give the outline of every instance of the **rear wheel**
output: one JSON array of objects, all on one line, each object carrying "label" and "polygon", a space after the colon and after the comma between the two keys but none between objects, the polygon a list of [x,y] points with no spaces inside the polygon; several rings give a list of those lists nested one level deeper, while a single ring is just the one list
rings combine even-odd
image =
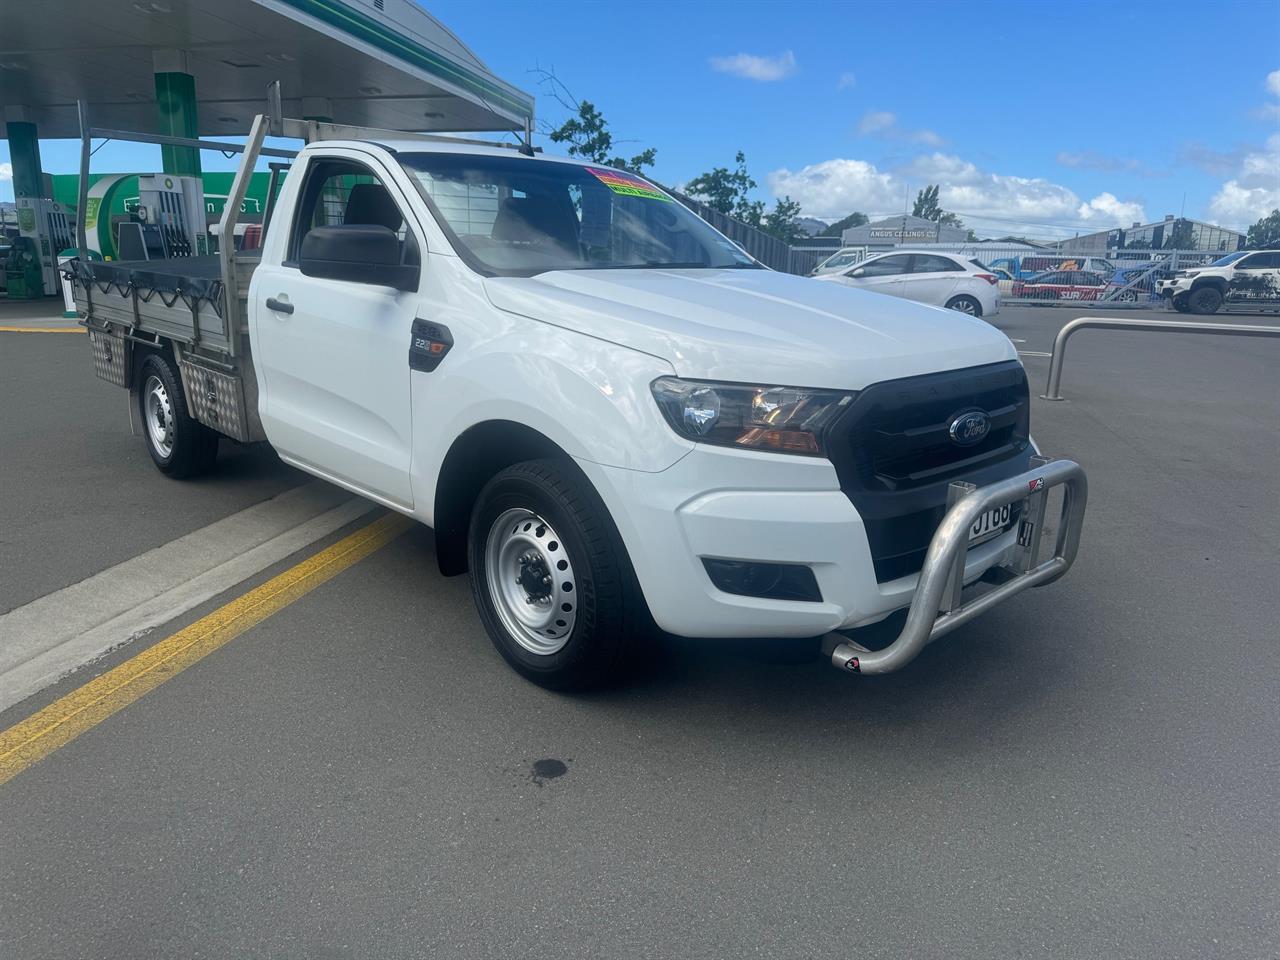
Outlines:
[{"label": "rear wheel", "polygon": [[960,295],[949,300],[945,305],[948,309],[952,309],[962,313],[977,317],[981,317],[983,312],[980,302],[974,297],[967,295]]},{"label": "rear wheel", "polygon": [[1138,298],[1138,293],[1133,290],[1122,290],[1114,299],[1118,302],[1123,302],[1130,303],[1137,302]]},{"label": "rear wheel", "polygon": [[565,464],[553,459],[518,463],[498,473],[481,490],[472,513],[468,541],[470,580],[480,617],[495,647],[513,668],[533,682],[554,689],[580,689],[616,681],[624,675],[651,632],[651,622],[625,550],[602,502],[586,480]]},{"label": "rear wheel", "polygon": [[1200,314],[1213,314],[1219,309],[1223,301],[1222,293],[1215,286],[1202,286],[1192,291],[1189,297],[1188,302],[1191,311]]},{"label": "rear wheel", "polygon": [[166,357],[153,353],[145,358],[140,367],[138,400],[146,445],[155,465],[166,475],[178,479],[194,477],[210,471],[216,459],[219,435],[189,416],[185,396],[176,373]]}]

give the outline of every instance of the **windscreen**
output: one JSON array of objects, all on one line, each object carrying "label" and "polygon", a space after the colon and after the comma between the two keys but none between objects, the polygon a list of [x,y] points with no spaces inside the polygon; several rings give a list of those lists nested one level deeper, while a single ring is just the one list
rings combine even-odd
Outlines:
[{"label": "windscreen", "polygon": [[1217,260],[1212,262],[1211,266],[1225,266],[1230,264],[1243,257],[1248,251],[1239,251],[1223,257]]},{"label": "windscreen", "polygon": [[422,152],[398,154],[398,158],[415,179],[462,256],[476,268],[491,274],[528,276],[549,270],[679,268],[759,268],[753,259],[678,202],[638,175],[606,167],[586,166],[527,157]]}]

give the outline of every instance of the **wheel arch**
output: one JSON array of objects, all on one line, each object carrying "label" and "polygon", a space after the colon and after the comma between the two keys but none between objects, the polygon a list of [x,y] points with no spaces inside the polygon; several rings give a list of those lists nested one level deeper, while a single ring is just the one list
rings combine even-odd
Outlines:
[{"label": "wheel arch", "polygon": [[1188,291],[1188,295],[1198,289],[1206,287],[1215,287],[1225,296],[1228,287],[1228,283],[1226,279],[1222,277],[1207,277],[1194,279],[1191,286]]},{"label": "wheel arch", "polygon": [[496,473],[515,463],[537,459],[557,459],[572,465],[570,469],[582,473],[568,452],[544,434],[525,424],[514,421],[493,419],[475,424],[455,438],[442,462],[436,485],[433,515],[437,560],[441,572],[448,577],[467,572],[467,534],[472,509],[482,487]]}]

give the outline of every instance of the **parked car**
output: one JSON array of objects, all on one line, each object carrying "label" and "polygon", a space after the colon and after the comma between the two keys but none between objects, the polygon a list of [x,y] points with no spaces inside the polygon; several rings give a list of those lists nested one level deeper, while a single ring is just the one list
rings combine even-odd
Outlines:
[{"label": "parked car", "polygon": [[850,268],[865,258],[867,254],[866,247],[846,247],[839,250],[821,262],[810,272],[810,276],[818,276],[824,274],[837,272]]},{"label": "parked car", "polygon": [[991,261],[988,266],[993,269],[1000,268],[1008,271],[1014,280],[1029,280],[1041,274],[1049,272],[1082,271],[1099,273],[1109,277],[1115,270],[1114,264],[1104,258],[1088,256],[1050,255],[1036,254],[1026,256],[1001,258]]},{"label": "parked car", "polygon": [[1156,288],[1157,283],[1170,275],[1162,263],[1151,262],[1141,263],[1126,263],[1118,267],[1108,281],[1102,299],[1115,302],[1134,302],[1159,298]]},{"label": "parked car", "polygon": [[[767,270],[656,185],[630,172],[491,145],[382,133],[352,142],[349,127],[277,119],[286,136],[307,138],[286,177],[259,252],[132,262],[70,261],[97,375],[128,390],[131,418],[159,471],[178,479],[212,469],[221,437],[271,444],[282,460],[434,528],[435,558],[446,575],[468,572],[479,618],[500,654],[523,676],[550,687],[577,687],[629,676],[656,628],[683,637],[820,638],[832,664],[847,673],[898,670],[934,640],[998,602],[1062,576],[1076,556],[1087,486],[1078,463],[1041,458],[1030,439],[1028,382],[1012,342],[993,326],[907,301]],[[940,289],[929,300],[998,304],[994,276],[959,258],[907,253],[872,262],[869,274]],[[898,639],[873,652],[841,632],[910,608]],[[1048,490],[1065,487],[1055,538],[1038,551]],[[253,122],[236,181],[246,182],[268,127],[261,114]],[[220,235],[234,235],[240,205],[227,203]],[[963,586],[999,584],[975,599]],[[457,203],[471,191],[485,204]]]},{"label": "parked car", "polygon": [[1012,296],[1020,299],[1049,300],[1088,301],[1100,299],[1107,286],[1107,281],[1103,274],[1085,271],[1052,271],[1037,275],[1030,280],[1014,282]]},{"label": "parked car", "polygon": [[1280,308],[1280,250],[1238,251],[1219,259],[1207,267],[1184,270],[1159,285],[1158,291],[1177,311],[1212,314],[1225,305],[1269,309]]},{"label": "parked car", "polygon": [[997,277],[997,287],[1003,297],[1011,296],[1015,277],[1011,274],[1009,270],[1003,267],[988,268],[988,271]]},{"label": "parked car", "polygon": [[863,261],[849,270],[821,275],[814,278],[956,310],[976,317],[990,317],[999,313],[1000,295],[997,277],[978,261],[960,254],[896,250]]}]

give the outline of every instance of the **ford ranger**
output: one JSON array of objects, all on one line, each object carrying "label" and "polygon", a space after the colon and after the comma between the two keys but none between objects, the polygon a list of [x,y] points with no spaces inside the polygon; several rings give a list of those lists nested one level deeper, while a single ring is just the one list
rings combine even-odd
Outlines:
[{"label": "ford ranger", "polygon": [[[821,637],[833,665],[850,672],[879,673],[903,667],[930,642],[1014,594],[1061,577],[1075,557],[1086,500],[1085,474],[1076,463],[1040,457],[1030,438],[1028,381],[1013,345],[1000,331],[973,316],[767,270],[657,185],[630,172],[478,142],[349,130],[258,117],[222,217],[219,237],[237,238],[238,209],[267,132],[308,137],[272,200],[259,249],[225,243],[216,255],[129,262],[72,261],[69,269],[99,375],[129,390],[131,418],[160,471],[177,478],[209,470],[221,441],[268,442],[284,461],[433,527],[439,566],[447,574],[469,573],[479,617],[501,655],[524,676],[551,687],[580,687],[625,674],[655,627],[682,638]],[[857,629],[907,610],[898,638],[876,650],[859,641]],[[1061,513],[1046,517],[1048,493],[1061,487]],[[1041,551],[1041,531],[1056,524],[1055,544]]]}]

